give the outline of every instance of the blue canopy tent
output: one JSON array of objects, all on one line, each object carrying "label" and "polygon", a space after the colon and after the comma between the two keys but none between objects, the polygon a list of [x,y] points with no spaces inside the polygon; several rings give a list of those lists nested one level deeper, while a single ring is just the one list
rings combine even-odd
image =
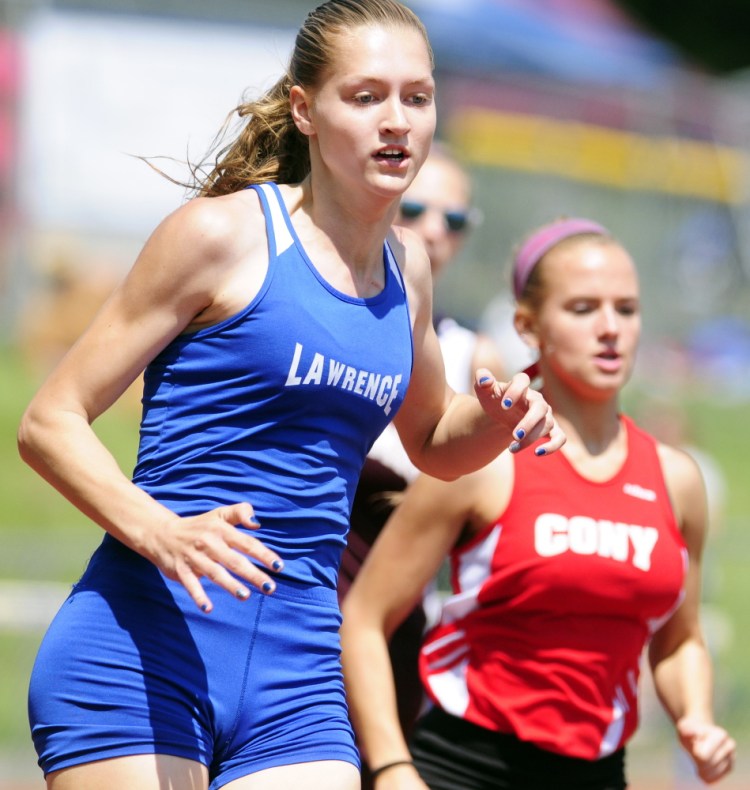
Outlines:
[{"label": "blue canopy tent", "polygon": [[665,43],[641,31],[615,6],[605,0],[411,0],[410,5],[425,23],[435,50],[438,70],[462,75],[475,74],[488,77],[499,72],[518,72],[570,82],[652,89],[680,60],[675,50]]}]

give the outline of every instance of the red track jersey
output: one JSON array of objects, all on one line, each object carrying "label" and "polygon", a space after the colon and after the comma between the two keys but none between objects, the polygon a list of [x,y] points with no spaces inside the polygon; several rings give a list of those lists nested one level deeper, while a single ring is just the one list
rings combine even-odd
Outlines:
[{"label": "red track jersey", "polygon": [[668,495],[654,439],[623,416],[629,450],[623,467],[607,482],[592,482],[579,475],[561,451],[540,461],[530,449],[514,456],[515,482],[510,504],[498,520],[451,554],[453,595],[445,602],[440,623],[427,635],[420,657],[422,679],[434,702],[450,713],[492,730],[515,734],[519,738],[559,754],[596,760],[620,748],[633,733],[638,723],[637,694],[640,657],[651,634],[672,614],[681,601],[688,556]]}]

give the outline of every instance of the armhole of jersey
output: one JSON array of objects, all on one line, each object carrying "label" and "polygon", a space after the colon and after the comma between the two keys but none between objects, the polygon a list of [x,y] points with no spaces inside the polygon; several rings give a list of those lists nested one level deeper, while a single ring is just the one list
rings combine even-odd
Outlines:
[{"label": "armhole of jersey", "polygon": [[628,415],[622,414],[621,418],[626,427],[628,435],[629,451],[638,442],[648,448],[653,457],[653,472],[658,475],[659,486],[661,490],[657,492],[664,504],[665,514],[668,518],[670,527],[684,547],[685,541],[678,519],[658,449],[659,441],[652,435],[643,429]]},{"label": "armhole of jersey", "polygon": [[387,265],[393,280],[397,283],[403,294],[409,333],[411,352],[411,369],[413,372],[414,364],[414,342],[412,326],[411,312],[405,282],[401,271],[395,256],[389,244],[386,240],[384,243],[384,253]]},{"label": "armhole of jersey", "polygon": [[[406,296],[406,289],[402,274],[397,262],[394,254],[386,240],[384,245],[386,261],[388,268],[404,294]],[[407,310],[408,308],[408,301],[407,303]]]},{"label": "armhole of jersey", "polygon": [[272,183],[265,183],[251,186],[259,195],[266,219],[271,257],[278,257],[294,243],[287,214],[278,187]]}]

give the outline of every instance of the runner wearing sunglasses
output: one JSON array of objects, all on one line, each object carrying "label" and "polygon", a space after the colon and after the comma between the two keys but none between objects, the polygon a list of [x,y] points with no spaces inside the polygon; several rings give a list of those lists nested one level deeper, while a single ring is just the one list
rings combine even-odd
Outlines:
[{"label": "runner wearing sunglasses", "polygon": [[446,208],[434,203],[428,203],[413,199],[403,199],[400,204],[399,212],[402,225],[407,225],[411,222],[417,220],[428,212],[436,212],[441,217],[448,231],[452,233],[462,233],[468,230],[474,225],[479,224],[482,218],[481,212],[475,208]]}]

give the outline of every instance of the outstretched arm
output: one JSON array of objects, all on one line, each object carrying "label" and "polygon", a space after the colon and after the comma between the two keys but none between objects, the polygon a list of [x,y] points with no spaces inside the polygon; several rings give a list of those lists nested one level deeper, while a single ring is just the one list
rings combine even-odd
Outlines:
[{"label": "outstretched arm", "polygon": [[713,681],[711,660],[701,630],[699,617],[701,578],[701,562],[706,529],[706,497],[701,475],[694,461],[683,452],[662,446],[660,452],[667,482],[689,555],[684,601],[672,617],[654,636],[649,647],[649,655],[656,691],[663,706],[675,724],[678,737],[695,764],[698,775],[707,783],[716,782],[730,771],[734,763],[736,744],[723,728],[715,724],[713,714]]}]

